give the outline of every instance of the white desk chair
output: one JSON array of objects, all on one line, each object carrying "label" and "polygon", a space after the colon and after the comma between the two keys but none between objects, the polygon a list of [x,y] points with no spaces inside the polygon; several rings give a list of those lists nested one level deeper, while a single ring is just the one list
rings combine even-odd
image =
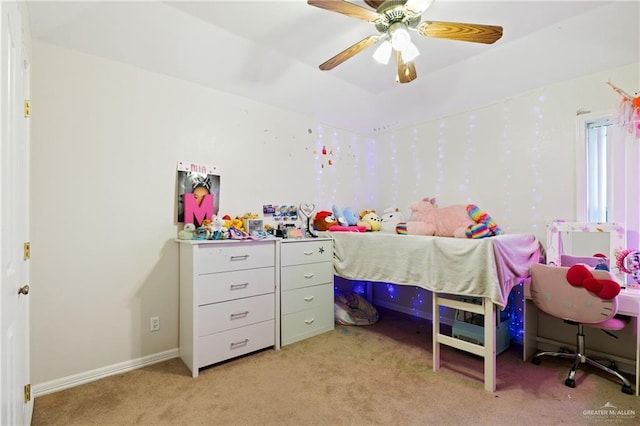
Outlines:
[{"label": "white desk chair", "polygon": [[[617,296],[609,299],[604,299],[583,287],[570,284],[566,277],[570,267],[552,266],[541,264],[534,264],[531,268],[531,297],[537,308],[547,314],[565,321],[578,327],[576,349],[576,353],[562,352],[542,352],[533,356],[532,363],[539,365],[541,356],[550,356],[573,359],[573,364],[565,381],[565,385],[571,388],[575,387],[575,377],[578,367],[582,364],[586,363],[615,376],[623,383],[622,392],[632,394],[631,383],[623,376],[613,369],[599,362],[587,357],[585,353],[585,338],[582,327],[586,326],[608,330],[620,330],[626,325],[627,321],[615,316],[618,308]],[[608,271],[598,270],[589,270],[597,280],[613,280],[612,276]]]}]

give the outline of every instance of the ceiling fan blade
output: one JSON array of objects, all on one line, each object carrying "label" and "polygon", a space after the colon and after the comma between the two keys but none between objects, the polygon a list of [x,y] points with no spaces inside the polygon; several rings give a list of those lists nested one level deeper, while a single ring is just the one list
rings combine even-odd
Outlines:
[{"label": "ceiling fan blade", "polygon": [[405,9],[413,14],[417,15],[421,15],[424,11],[430,7],[434,0],[408,0],[404,6]]},{"label": "ceiling fan blade", "polygon": [[331,11],[337,12],[355,18],[369,22],[373,22],[379,19],[380,15],[375,11],[341,0],[308,0],[307,3],[312,6]]},{"label": "ceiling fan blade", "polygon": [[397,81],[400,83],[408,83],[416,79],[417,75],[414,63],[412,62],[405,63],[402,59],[401,52],[395,51],[396,60],[397,64]]},{"label": "ceiling fan blade", "polygon": [[378,9],[379,6],[387,0],[364,0],[365,3],[374,9]]},{"label": "ceiling fan blade", "polygon": [[451,22],[431,21],[423,21],[417,26],[417,32],[426,37],[432,37],[472,42],[490,44],[494,43],[502,37],[503,27],[498,26]]},{"label": "ceiling fan blade", "polygon": [[380,35],[371,35],[354,44],[323,63],[319,67],[322,71],[330,70],[342,63],[353,56],[369,47],[374,44],[380,39]]}]

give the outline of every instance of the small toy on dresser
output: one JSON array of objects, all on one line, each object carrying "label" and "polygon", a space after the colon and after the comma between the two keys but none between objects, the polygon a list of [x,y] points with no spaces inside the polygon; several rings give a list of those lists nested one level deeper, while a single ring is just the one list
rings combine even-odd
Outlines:
[{"label": "small toy on dresser", "polygon": [[182,240],[190,240],[194,239],[196,231],[196,226],[192,223],[188,223],[184,225],[184,229],[178,232],[178,238]]},{"label": "small toy on dresser", "polygon": [[[183,240],[224,240],[228,239],[243,240],[248,239],[257,240],[271,237],[262,228],[262,220],[256,219],[251,219],[253,222],[249,232],[243,225],[243,218],[237,217],[232,219],[230,215],[219,216],[215,215],[210,219],[203,219],[201,226],[196,227],[194,223],[186,223],[183,229],[178,232],[178,239]],[[255,221],[260,222],[260,226],[256,230]]]},{"label": "small toy on dresser", "polygon": [[409,221],[398,223],[395,231],[399,234],[420,235],[477,239],[503,234],[502,230],[492,218],[475,204],[459,205],[454,205],[443,207],[438,206],[435,198],[424,198],[410,206],[411,214]]},{"label": "small toy on dresser", "polygon": [[216,240],[220,240],[224,238],[224,220],[220,217],[215,215],[211,223],[211,239]]}]

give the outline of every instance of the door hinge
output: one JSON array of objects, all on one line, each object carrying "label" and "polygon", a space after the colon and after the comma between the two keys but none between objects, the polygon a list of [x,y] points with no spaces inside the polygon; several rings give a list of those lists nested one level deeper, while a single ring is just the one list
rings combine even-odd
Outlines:
[{"label": "door hinge", "polygon": [[26,99],[24,101],[24,116],[25,118],[29,118],[30,116],[30,100]]},{"label": "door hinge", "polygon": [[23,246],[24,260],[29,260],[30,258],[30,242],[25,242]]},{"label": "door hinge", "polygon": [[30,384],[28,384],[24,386],[24,402],[27,403],[31,400],[31,388]]}]

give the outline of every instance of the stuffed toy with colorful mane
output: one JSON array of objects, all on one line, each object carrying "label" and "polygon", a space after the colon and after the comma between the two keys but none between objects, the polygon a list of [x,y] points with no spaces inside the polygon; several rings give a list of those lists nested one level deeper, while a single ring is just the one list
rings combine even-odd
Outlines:
[{"label": "stuffed toy with colorful mane", "polygon": [[438,207],[435,198],[424,198],[410,206],[411,214],[409,221],[397,225],[396,230],[398,234],[421,235],[462,238],[483,238],[502,234],[502,230],[492,218],[475,204],[459,205],[453,205],[445,207]]}]

